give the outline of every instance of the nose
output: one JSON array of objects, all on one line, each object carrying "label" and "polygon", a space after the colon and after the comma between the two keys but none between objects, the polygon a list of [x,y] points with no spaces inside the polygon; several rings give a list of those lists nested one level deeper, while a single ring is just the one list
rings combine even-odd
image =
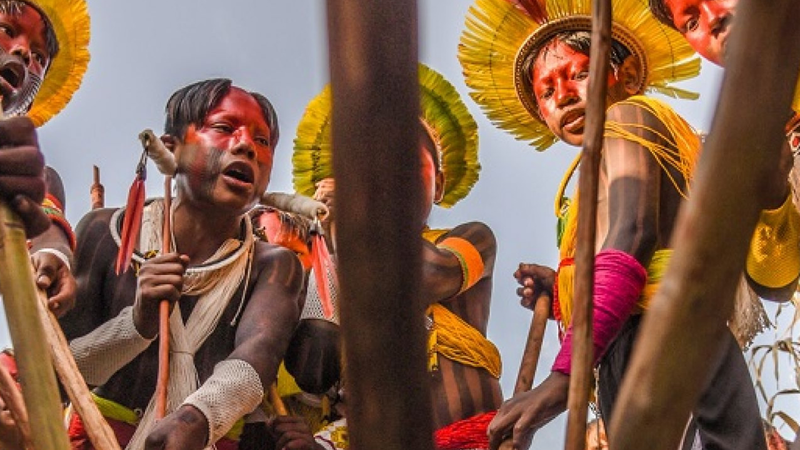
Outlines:
[{"label": "nose", "polygon": [[731,18],[729,10],[723,5],[716,1],[707,1],[700,4],[701,15],[705,17],[708,23],[708,27],[711,33],[715,35],[719,34],[726,29],[730,19]]},{"label": "nose", "polygon": [[255,143],[251,134],[248,130],[241,128],[234,131],[234,145],[231,152],[236,155],[243,155],[248,159],[254,160],[256,156]]},{"label": "nose", "polygon": [[567,106],[573,104],[577,99],[576,91],[570,82],[566,80],[562,80],[558,79],[555,84],[555,90],[554,94],[556,97],[556,101],[559,106]]},{"label": "nose", "polygon": [[30,65],[32,57],[30,47],[27,42],[23,40],[17,39],[9,53],[20,58],[24,61],[26,68]]}]

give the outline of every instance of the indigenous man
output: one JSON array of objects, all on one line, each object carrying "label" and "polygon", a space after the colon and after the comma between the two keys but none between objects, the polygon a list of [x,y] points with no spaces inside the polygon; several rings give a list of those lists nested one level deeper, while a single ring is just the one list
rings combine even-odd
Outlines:
[{"label": "indigenous man", "polygon": [[[748,257],[748,274],[757,293],[763,298],[779,301],[788,301],[795,291],[800,263],[795,252],[787,251],[798,246],[799,234],[797,221],[790,222],[794,215],[791,193],[787,195],[787,175],[792,166],[791,159],[800,153],[800,114],[794,113],[786,126],[787,140],[784,155],[784,162],[778,175],[770,177],[770,184],[764,202],[767,209],[762,214]],[[724,66],[728,39],[734,20],[737,0],[649,0],[650,9],[659,21],[681,33],[689,44],[702,56],[717,65]],[[799,195],[800,170],[796,170],[791,179],[795,187],[795,196]],[[800,90],[797,90],[793,104],[794,111],[800,111]],[[780,242],[758,239],[761,235],[780,236]],[[767,259],[771,260],[769,264],[762,263]],[[758,265],[769,270],[759,270]]]},{"label": "indigenous man", "polygon": [[[242,429],[242,417],[256,409],[275,375],[299,316],[298,296],[303,273],[298,259],[289,250],[255,240],[246,213],[263,193],[269,181],[279,132],[276,114],[266,97],[232,86],[229,80],[217,79],[194,83],[175,92],[167,104],[164,142],[176,157],[176,195],[171,211],[165,211],[161,200],[153,200],[144,209],[139,243],[131,270],[116,275],[115,264],[125,210],[95,210],[84,217],[79,226],[76,271],[80,304],[61,321],[78,365],[88,384],[96,386],[94,399],[116,433],[120,443],[130,449],[201,449],[213,445],[218,449],[235,449]],[[170,370],[166,418],[154,423],[154,398],[158,360],[158,346],[159,302],[170,301]],[[74,415],[69,428],[74,448],[90,449],[80,418]],[[172,236],[161,236],[163,214],[172,214]],[[171,253],[158,254],[162,239],[171,240]]]},{"label": "indigenous man", "polygon": [[[26,115],[31,121],[15,120],[8,125],[16,127],[15,139],[34,147],[38,147],[33,126],[41,126],[65,106],[79,86],[88,64],[89,18],[85,0],[0,0],[0,94],[5,117]],[[47,290],[51,310],[57,315],[63,315],[75,302],[75,282],[70,272],[70,261],[75,242],[71,228],[64,216],[64,189],[58,174],[48,166],[44,172],[46,195],[42,203],[43,211],[52,221],[53,225],[32,242],[32,259],[37,272],[35,279],[40,288]],[[35,220],[33,230],[38,235],[47,223],[41,215],[22,214],[28,222]],[[2,164],[2,170],[17,170],[13,164]],[[22,176],[38,170],[34,163]],[[0,191],[7,188],[0,185]],[[29,206],[21,211],[31,210]]]},{"label": "indigenous man", "polygon": [[[426,319],[429,332],[429,368],[432,379],[433,412],[436,444],[438,449],[484,449],[488,447],[486,427],[500,404],[502,397],[498,379],[501,367],[498,350],[485,337],[490,308],[492,276],[496,250],[493,232],[482,223],[472,222],[447,230],[431,230],[424,222],[419,224],[423,246],[423,295],[428,305]],[[479,165],[477,158],[477,126],[453,86],[434,71],[420,64],[419,71],[421,98],[420,157],[425,197],[419,207],[426,222],[434,203],[448,208],[466,195],[477,180]],[[331,109],[331,90],[327,87],[308,107],[298,129],[294,158],[295,188],[300,194],[313,195],[317,187],[332,188],[330,119]],[[335,423],[319,435],[318,443],[325,449],[346,448],[346,432],[340,423]],[[308,312],[305,321],[324,322],[324,315]],[[326,195],[318,194],[325,201]]]},{"label": "indigenous man", "polygon": [[[609,421],[643,311],[654,292],[670,256],[669,245],[679,205],[687,193],[688,182],[701,144],[693,129],[663,102],[639,95],[648,87],[675,95],[686,94],[669,87],[669,83],[698,74],[699,62],[679,35],[650,18],[644,0],[615,0],[612,34],[611,69],[608,76],[607,118],[599,181],[593,327],[595,364],[599,361],[599,406],[604,422]],[[589,2],[547,1],[545,6],[523,9],[503,0],[478,0],[469,17],[459,56],[474,97],[496,123],[543,150],[557,138],[576,146],[582,145],[588,84],[591,22]],[[560,239],[561,259],[555,287],[551,274],[521,273],[534,282],[523,296],[523,303],[532,302],[540,288],[554,287],[553,312],[562,325],[563,343],[549,377],[533,390],[518,395],[504,403],[490,427],[492,449],[511,436],[515,448],[527,448],[536,430],[566,410],[571,362],[571,304],[574,270],[573,259],[576,243],[577,202],[565,203],[559,192],[556,211],[567,216],[565,230]],[[729,335],[713,377],[694,412],[703,449],[765,449],[765,441],[755,396],[744,359],[734,338]],[[562,184],[562,191],[575,167],[574,163]]]}]

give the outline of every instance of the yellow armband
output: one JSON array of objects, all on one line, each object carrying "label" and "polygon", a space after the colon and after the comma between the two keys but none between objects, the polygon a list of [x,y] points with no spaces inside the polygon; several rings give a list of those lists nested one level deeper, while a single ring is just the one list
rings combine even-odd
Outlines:
[{"label": "yellow armband", "polygon": [[763,286],[770,288],[779,288],[787,286],[800,276],[800,215],[793,204],[791,193],[781,207],[773,210],[763,210],[753,236],[747,257],[746,270],[751,279]]},{"label": "yellow armband", "polygon": [[458,294],[462,293],[476,284],[482,278],[484,270],[484,265],[482,257],[476,248],[468,241],[462,238],[456,237],[448,237],[438,244],[437,247],[449,251],[455,255],[459,261],[462,271],[462,284]]}]

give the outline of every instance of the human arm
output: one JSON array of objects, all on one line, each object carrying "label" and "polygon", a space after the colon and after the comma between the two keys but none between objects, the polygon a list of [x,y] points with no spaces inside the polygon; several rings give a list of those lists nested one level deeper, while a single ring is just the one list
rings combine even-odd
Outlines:
[{"label": "human arm", "polygon": [[227,358],[215,366],[213,374],[174,412],[158,422],[147,438],[146,449],[201,449],[216,441],[225,434],[238,419],[254,410],[260,403],[267,386],[273,382],[300,313],[298,296],[302,280],[302,268],[297,258],[287,249],[264,244],[257,245],[255,264],[261,268],[252,279],[256,280],[238,326],[233,351]]},{"label": "human arm", "polygon": [[47,195],[42,204],[43,211],[51,220],[51,224],[45,232],[31,240],[31,258],[34,268],[37,287],[47,293],[49,307],[57,317],[61,317],[74,306],[77,286],[72,271],[72,263],[75,240],[75,235],[64,214],[66,205],[63,184],[57,172],[48,166],[44,171],[46,183]]},{"label": "human arm", "polygon": [[31,120],[25,117],[16,117],[0,121],[0,196],[20,217],[25,227],[26,232],[29,238],[39,235],[50,226],[50,222],[40,206],[45,194],[44,159],[39,147],[36,131]]},{"label": "human arm", "polygon": [[470,288],[482,280],[492,275],[496,253],[496,241],[493,233],[486,225],[478,222],[472,222],[456,227],[439,239],[436,244],[424,240],[422,254],[422,291],[427,304],[431,304],[451,298]]}]

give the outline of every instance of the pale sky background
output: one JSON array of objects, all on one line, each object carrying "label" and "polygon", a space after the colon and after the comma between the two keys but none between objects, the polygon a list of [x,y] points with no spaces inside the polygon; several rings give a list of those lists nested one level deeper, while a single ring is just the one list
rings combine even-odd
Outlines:
[{"label": "pale sky background", "polygon": [[[82,86],[64,112],[40,129],[40,141],[48,163],[59,171],[65,182],[68,201],[67,216],[74,225],[90,207],[89,191],[94,163],[100,167],[108,206],[123,205],[141,149],[136,135],[146,127],[162,132],[164,106],[169,95],[178,88],[195,81],[215,77],[230,77],[236,85],[265,94],[278,110],[282,137],[277,149],[269,191],[292,191],[290,158],[296,126],[306,105],[328,82],[325,3],[318,0],[233,0],[225,2],[206,0],[141,0],[134,2],[88,0],[92,21],[92,60]],[[471,195],[450,210],[435,209],[429,223],[434,227],[450,227],[468,221],[484,221],[494,230],[499,244],[489,336],[498,346],[504,358],[503,386],[506,397],[512,392],[531,315],[519,306],[512,274],[520,261],[557,265],[553,200],[558,183],[577,150],[559,143],[541,154],[491,125],[468,95],[456,54],[469,0],[420,0],[420,60],[441,73],[460,91],[479,125],[482,173]],[[699,102],[668,100],[694,126],[708,131],[721,75],[717,68],[705,63],[701,77],[682,86],[702,93]],[[538,432],[532,448],[553,448],[563,445],[564,423],[562,418]],[[537,382],[547,374],[558,348],[555,327],[551,321],[543,348]],[[162,180],[151,163],[147,196],[161,196]],[[800,417],[796,395],[786,400],[788,412]],[[10,342],[4,329],[0,332],[0,345]],[[791,370],[783,371],[791,384]]]}]

